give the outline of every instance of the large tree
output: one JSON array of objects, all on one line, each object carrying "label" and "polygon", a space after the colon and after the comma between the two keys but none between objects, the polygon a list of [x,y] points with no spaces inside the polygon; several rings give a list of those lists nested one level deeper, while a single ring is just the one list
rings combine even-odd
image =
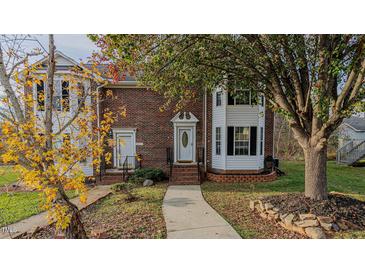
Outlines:
[{"label": "large tree", "polygon": [[164,94],[169,99],[178,99],[183,102],[185,98],[191,96],[191,90],[210,91],[218,85],[236,84],[237,90],[249,89],[265,95],[269,107],[285,116],[296,139],[302,148],[305,156],[305,196],[318,200],[327,198],[326,156],[327,142],[331,134],[341,123],[344,117],[349,116],[364,97],[364,82],[365,56],[364,35],[235,35],[90,35],[90,38],[101,48],[100,59],[105,62],[112,61],[114,71],[123,70],[136,74],[141,82]]}]

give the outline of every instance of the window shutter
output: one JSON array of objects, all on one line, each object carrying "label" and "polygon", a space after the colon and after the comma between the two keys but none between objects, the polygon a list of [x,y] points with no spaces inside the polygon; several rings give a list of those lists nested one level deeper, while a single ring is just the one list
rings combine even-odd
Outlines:
[{"label": "window shutter", "polygon": [[228,105],[234,105],[234,96],[230,93],[228,93]]},{"label": "window shutter", "polygon": [[250,127],[250,155],[256,155],[257,145],[257,127]]},{"label": "window shutter", "polygon": [[227,155],[233,155],[234,147],[234,127],[228,127],[227,130]]}]

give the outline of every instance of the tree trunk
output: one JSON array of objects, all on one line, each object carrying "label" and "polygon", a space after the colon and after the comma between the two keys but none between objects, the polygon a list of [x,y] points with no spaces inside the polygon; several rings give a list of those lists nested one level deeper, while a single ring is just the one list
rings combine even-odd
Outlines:
[{"label": "tree trunk", "polygon": [[80,211],[78,210],[77,206],[68,200],[67,201],[63,201],[68,205],[71,216],[70,224],[69,225],[65,231],[65,238],[68,239],[87,239],[87,236],[82,222],[81,219]]},{"label": "tree trunk", "polygon": [[65,232],[65,238],[70,239],[87,239],[87,237],[83,224],[81,220],[80,212],[74,204],[71,210],[71,218],[70,223]]},{"label": "tree trunk", "polygon": [[59,198],[56,202],[68,207],[68,212],[71,216],[70,222],[68,227],[63,231],[66,239],[87,239],[87,236],[85,231],[84,226],[81,220],[81,215],[79,210],[76,205],[71,202],[67,196],[63,189],[59,189]]},{"label": "tree trunk", "polygon": [[327,189],[327,173],[326,175],[327,167],[327,145],[320,148],[316,147],[309,147],[304,149],[305,163],[305,196],[315,200],[324,200],[328,198]]}]

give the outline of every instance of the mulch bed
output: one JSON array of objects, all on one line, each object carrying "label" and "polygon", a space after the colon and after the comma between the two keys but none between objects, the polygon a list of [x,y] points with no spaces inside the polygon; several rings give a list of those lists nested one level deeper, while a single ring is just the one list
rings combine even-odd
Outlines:
[{"label": "mulch bed", "polygon": [[261,239],[301,239],[307,237],[285,229],[277,224],[273,225],[272,221],[260,218],[259,214],[252,214],[252,211],[248,208],[249,198],[234,192],[212,192],[204,191],[204,197],[210,205],[222,215],[225,219],[231,223],[242,238]]},{"label": "mulch bed", "polygon": [[348,228],[355,229],[365,230],[365,202],[340,194],[329,194],[328,200],[322,201],[315,201],[304,196],[304,194],[285,194],[283,195],[278,195],[265,197],[261,200],[271,203],[275,207],[276,207],[283,213],[292,213],[296,214],[307,213],[311,213],[317,216],[325,216],[332,217],[337,223],[344,223]]}]

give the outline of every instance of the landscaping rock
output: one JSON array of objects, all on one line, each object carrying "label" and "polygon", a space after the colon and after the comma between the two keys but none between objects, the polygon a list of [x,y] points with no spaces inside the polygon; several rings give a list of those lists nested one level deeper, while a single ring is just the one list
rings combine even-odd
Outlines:
[{"label": "landscaping rock", "polygon": [[281,211],[277,208],[276,207],[272,208],[273,211],[277,212]]},{"label": "landscaping rock", "polygon": [[314,227],[319,226],[319,222],[316,220],[306,220],[302,221],[298,221],[294,223],[296,226],[304,228],[310,227]]},{"label": "landscaping rock", "polygon": [[260,212],[264,212],[265,210],[264,203],[260,200],[258,200],[258,209]]},{"label": "landscaping rock", "polygon": [[306,214],[299,214],[299,218],[302,220],[314,220],[316,219],[316,215],[308,213]]},{"label": "landscaping rock", "polygon": [[348,230],[348,226],[342,221],[341,220],[337,222],[338,227],[342,230]]},{"label": "landscaping rock", "polygon": [[323,228],[328,231],[332,230],[333,226],[333,221],[331,217],[321,216],[317,217],[317,218],[319,222],[322,227]]},{"label": "landscaping rock", "polygon": [[284,214],[279,214],[280,219],[284,222],[284,219],[289,215],[286,213],[282,213]]},{"label": "landscaping rock", "polygon": [[284,216],[283,222],[286,224],[292,224],[294,217],[295,217],[294,214],[288,214],[285,218]]},{"label": "landscaping rock", "polygon": [[319,227],[308,227],[304,229],[307,236],[313,239],[326,239],[326,236],[322,229]]},{"label": "landscaping rock", "polygon": [[265,219],[267,219],[268,215],[265,213],[261,212],[260,214],[260,218],[261,217]]},{"label": "landscaping rock", "polygon": [[270,203],[265,203],[264,206],[265,210],[267,211],[272,209],[273,207],[274,206]]},{"label": "landscaping rock", "polygon": [[106,230],[100,229],[95,229],[93,230],[92,230],[90,234],[92,238],[103,239],[107,238],[108,235]]},{"label": "landscaping rock", "polygon": [[341,230],[340,229],[339,226],[335,223],[332,224],[332,229],[337,232]]},{"label": "landscaping rock", "polygon": [[148,179],[147,179],[143,182],[143,186],[145,187],[154,185],[154,182],[152,180]]},{"label": "landscaping rock", "polygon": [[291,230],[300,234],[305,235],[306,235],[305,231],[303,227],[300,227],[295,225],[291,225]]},{"label": "landscaping rock", "polygon": [[256,200],[250,200],[249,205],[250,209],[253,211],[254,211],[256,206],[258,203],[258,201]]}]

